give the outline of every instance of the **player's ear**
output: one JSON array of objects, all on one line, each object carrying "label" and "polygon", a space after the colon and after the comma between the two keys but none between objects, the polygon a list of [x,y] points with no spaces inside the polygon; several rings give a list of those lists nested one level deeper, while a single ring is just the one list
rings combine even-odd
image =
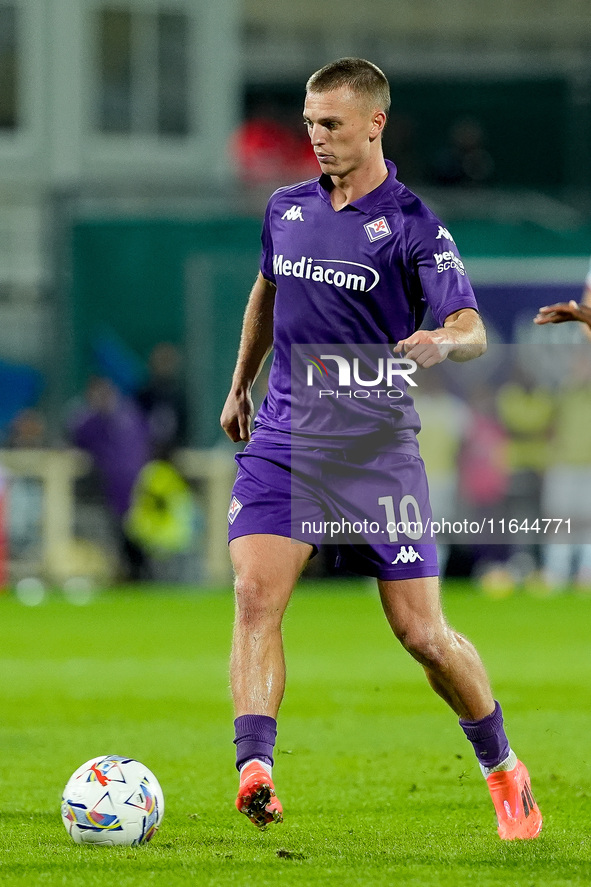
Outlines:
[{"label": "player's ear", "polygon": [[377,109],[372,115],[372,123],[370,131],[370,140],[373,140],[379,136],[384,130],[386,124],[387,116],[385,112]]}]

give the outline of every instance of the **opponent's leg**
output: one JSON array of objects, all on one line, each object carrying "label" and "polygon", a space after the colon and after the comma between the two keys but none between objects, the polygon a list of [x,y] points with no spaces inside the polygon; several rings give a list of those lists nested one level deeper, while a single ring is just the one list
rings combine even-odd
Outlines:
[{"label": "opponent's leg", "polygon": [[476,649],[467,639],[449,626],[441,609],[439,583],[436,576],[395,581],[378,580],[380,595],[386,616],[395,634],[413,657],[420,662],[432,687],[460,717],[460,724],[473,746],[489,787],[497,815],[499,836],[504,839],[537,837],[542,827],[542,817],[532,795],[528,771],[511,750],[504,730],[502,713],[499,704],[494,701],[488,677]]},{"label": "opponent's leg", "polygon": [[282,619],[294,586],[312,551],[312,546],[280,536],[261,534],[235,538],[230,544],[230,552],[236,576],[235,587],[236,610],[231,659],[231,684],[236,717],[237,766],[242,776],[236,806],[261,828],[273,821],[282,821],[282,808],[276,797],[271,775],[273,749],[276,733],[276,718],[283,695],[285,683],[285,665],[281,629]]}]

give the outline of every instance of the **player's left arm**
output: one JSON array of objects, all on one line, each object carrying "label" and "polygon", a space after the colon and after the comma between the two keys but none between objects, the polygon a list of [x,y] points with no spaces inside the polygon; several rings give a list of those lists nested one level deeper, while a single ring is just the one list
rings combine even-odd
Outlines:
[{"label": "player's left arm", "polygon": [[447,316],[442,327],[434,330],[418,330],[410,336],[398,342],[394,349],[394,353],[400,353],[417,362],[420,366],[429,367],[440,363],[447,358],[458,362],[470,360],[480,356],[486,351],[487,345],[486,331],[479,313],[472,308],[463,308]]}]

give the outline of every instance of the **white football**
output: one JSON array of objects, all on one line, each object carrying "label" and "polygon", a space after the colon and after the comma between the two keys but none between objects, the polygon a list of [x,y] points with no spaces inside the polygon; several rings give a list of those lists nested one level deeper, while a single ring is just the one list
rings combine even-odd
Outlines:
[{"label": "white football", "polygon": [[66,784],[62,797],[61,814],[65,828],[76,843],[93,844],[112,846],[119,845],[132,846],[146,843],[151,840],[160,825],[164,811],[164,797],[158,781],[152,772],[137,760],[115,755],[105,755],[91,759],[77,769]]}]

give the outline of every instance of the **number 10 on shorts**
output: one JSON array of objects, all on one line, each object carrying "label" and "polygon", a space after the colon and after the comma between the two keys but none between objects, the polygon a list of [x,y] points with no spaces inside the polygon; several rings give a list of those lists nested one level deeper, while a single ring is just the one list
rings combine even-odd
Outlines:
[{"label": "number 10 on shorts", "polygon": [[378,504],[384,507],[386,514],[386,531],[389,536],[389,541],[394,543],[399,541],[399,534],[413,541],[419,540],[423,536],[424,530],[419,506],[415,496],[407,494],[400,499],[397,516],[393,496],[383,496],[378,499]]}]

